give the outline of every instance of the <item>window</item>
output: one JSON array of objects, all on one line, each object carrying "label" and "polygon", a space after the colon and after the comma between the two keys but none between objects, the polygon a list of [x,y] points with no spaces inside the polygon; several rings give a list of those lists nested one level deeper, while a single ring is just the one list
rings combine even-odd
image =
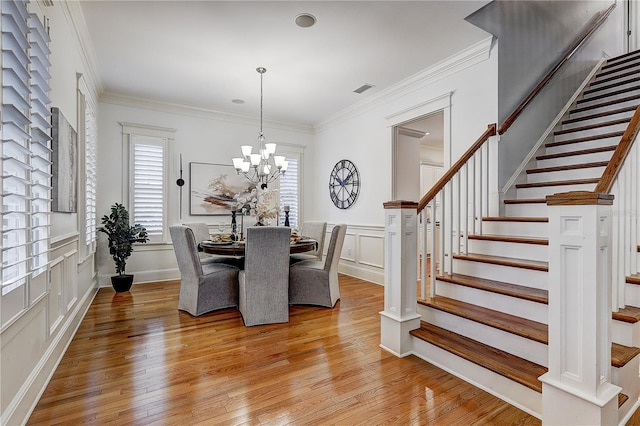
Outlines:
[{"label": "window", "polygon": [[96,169],[97,165],[96,160],[97,131],[94,101],[90,94],[83,76],[79,73],[78,78],[78,124],[79,156],[81,160],[81,186],[79,190],[81,205],[84,205],[84,210],[78,210],[78,228],[81,233],[84,228],[84,251],[81,244],[81,255],[85,259],[92,255],[96,248],[96,228],[97,224],[96,209]]},{"label": "window", "polygon": [[[288,162],[288,168],[284,176],[280,176],[279,183],[280,206],[281,212],[286,204],[289,206],[289,223],[291,228],[299,228],[299,222],[301,210],[301,190],[300,192],[301,180],[302,152],[294,147],[287,147],[281,151],[281,155],[285,155]],[[284,225],[285,216],[281,215],[279,221],[279,225]]]},{"label": "window", "polygon": [[16,298],[12,293],[11,301],[22,300],[21,304],[6,304],[10,309],[9,314],[3,314],[3,324],[27,307],[34,296],[29,294],[29,284],[31,279],[47,270],[51,200],[51,155],[49,81],[49,40],[48,31],[36,15],[28,13],[26,1],[2,1],[2,161],[2,247],[1,251],[2,269],[0,285],[2,297],[23,288],[23,295]]},{"label": "window", "polygon": [[147,230],[150,242],[163,243],[167,241],[168,219],[167,221],[168,212],[166,195],[168,179],[168,163],[169,147],[173,137],[173,130],[147,126],[121,123],[129,143],[129,161],[130,165],[128,182],[130,222],[144,226]]}]

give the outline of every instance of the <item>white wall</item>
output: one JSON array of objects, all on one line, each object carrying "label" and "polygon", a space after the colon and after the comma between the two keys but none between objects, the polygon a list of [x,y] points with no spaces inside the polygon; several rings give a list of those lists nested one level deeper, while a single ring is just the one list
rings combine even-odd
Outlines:
[{"label": "white wall", "polygon": [[[317,148],[315,158],[316,164],[313,182],[316,196],[314,218],[332,223],[346,223],[355,234],[352,238],[356,242],[371,235],[383,235],[384,217],[383,203],[391,199],[392,177],[392,128],[388,126],[389,118],[416,109],[416,117],[429,112],[423,110],[430,100],[445,98],[450,92],[450,130],[450,146],[444,149],[450,151],[443,156],[453,163],[486,129],[488,124],[497,122],[497,61],[489,39],[417,75],[402,82],[372,99],[333,117],[316,128],[315,144]],[[351,160],[360,170],[361,188],[359,198],[352,207],[346,210],[341,210],[333,206],[328,193],[329,174],[336,162],[343,158]],[[368,240],[367,250],[357,251],[349,255],[343,250],[341,271],[353,274],[356,270],[377,277],[374,282],[382,283],[383,271],[377,258],[382,253],[383,239]],[[372,245],[380,245],[372,250]]]},{"label": "white wall", "polygon": [[[121,122],[175,129],[173,145],[169,150],[170,165],[168,189],[169,224],[189,222],[205,222],[213,225],[221,221],[219,216],[189,216],[189,162],[231,164],[231,158],[240,155],[240,146],[244,144],[256,145],[259,123],[257,118],[245,118],[217,113],[211,113],[170,105],[128,100],[109,95],[99,106],[98,139],[98,192],[97,208],[99,217],[107,213],[114,202],[122,202],[128,206],[127,183],[122,181],[128,166],[123,158],[123,142]],[[313,134],[309,128],[265,121],[264,132],[268,141],[282,144],[278,151],[286,149],[285,145],[304,147],[304,165],[303,187],[304,203],[301,214],[306,218],[314,211],[314,188],[310,183],[314,177],[314,163]],[[175,257],[171,244],[146,244],[135,246],[133,254],[127,263],[126,271],[135,275],[134,282],[144,282],[179,278]],[[114,264],[108,252],[105,235],[99,235],[97,264],[100,286],[110,286],[110,276],[115,274]],[[179,187],[174,183],[179,175],[179,156],[182,152],[184,185],[182,191],[182,220],[179,215]]]},{"label": "white wall", "polygon": [[[46,274],[39,275],[32,283],[33,289],[45,290],[41,297],[37,297],[33,304],[0,333],[0,405],[1,413],[0,424],[13,425],[24,423],[46,385],[92,299],[97,289],[93,255],[86,260],[79,257],[79,240],[77,214],[53,213],[51,217],[51,237],[49,259],[49,281]],[[55,1],[53,6],[45,7],[39,2],[32,1],[29,5],[29,10],[49,19],[51,39],[51,105],[59,108],[73,127],[77,129],[77,73],[83,73],[95,98],[95,89],[92,85],[92,77],[75,34],[75,30],[70,25],[70,15],[79,5]],[[9,299],[3,298],[2,305]]]}]

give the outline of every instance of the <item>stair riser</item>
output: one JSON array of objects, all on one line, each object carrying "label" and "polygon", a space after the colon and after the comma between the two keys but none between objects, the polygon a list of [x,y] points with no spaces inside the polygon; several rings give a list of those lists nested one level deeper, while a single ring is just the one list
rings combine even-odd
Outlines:
[{"label": "stair riser", "polygon": [[[592,98],[592,97],[617,91],[619,90],[634,89],[640,85],[640,81],[630,81],[624,84],[623,82],[629,79],[624,79],[619,82],[623,84],[617,84],[614,82],[593,86],[593,89],[597,89],[590,92],[584,94],[584,99]],[[629,77],[632,79],[634,77]]]},{"label": "stair riser", "polygon": [[548,360],[547,345],[510,333],[470,320],[432,308],[421,305],[419,305],[418,313],[422,315],[422,320],[448,330],[480,342],[543,366],[547,367]]},{"label": "stair riser", "polygon": [[415,355],[432,364],[494,395],[536,417],[542,418],[542,399],[541,394],[491,371],[459,357],[445,350],[417,338],[413,338]]},{"label": "stair riser", "polygon": [[[621,75],[628,74],[635,74],[640,72],[640,65],[636,63],[628,63],[626,64],[615,65],[610,68],[604,69],[602,73],[598,73],[594,79],[594,83],[602,82],[604,80],[620,77]],[[627,65],[633,65],[625,69],[624,66]]]},{"label": "stair riser", "polygon": [[635,62],[640,59],[640,52],[634,52],[634,53],[628,56],[626,56],[622,58],[614,59],[610,59],[604,64],[602,69],[605,70],[611,67],[611,68],[619,66],[624,63],[631,63]]},{"label": "stair riser", "polygon": [[481,262],[458,259],[454,259],[454,272],[460,274],[478,277],[497,281],[501,281],[546,290],[548,286],[548,273],[544,271],[533,270],[516,267],[492,264]]},{"label": "stair riser", "polygon": [[634,115],[634,110],[630,110],[610,115],[600,117],[596,117],[569,123],[563,124],[562,127],[563,130],[572,129],[578,127],[590,125],[595,124],[604,123],[610,121],[622,119],[629,119]]},{"label": "stair riser", "polygon": [[637,356],[621,368],[611,367],[611,379],[612,383],[621,387],[622,387],[622,392],[628,396],[629,400],[618,410],[618,418],[620,419],[624,417],[635,404],[629,402],[636,401],[640,396],[640,380],[638,376],[638,372],[640,367],[640,358]]},{"label": "stair riser", "polygon": [[547,195],[551,195],[557,193],[561,193],[573,191],[590,191],[595,188],[595,184],[578,184],[576,185],[562,185],[543,187],[523,188],[519,188],[516,190],[517,198],[522,199],[543,198]]},{"label": "stair riser", "polygon": [[640,306],[640,285],[627,283],[625,286],[625,301],[627,305],[636,306]]},{"label": "stair riser", "polygon": [[621,136],[614,137],[610,137],[594,140],[565,144],[555,146],[545,147],[545,154],[554,154],[586,149],[597,148],[607,146],[616,145],[620,142]]},{"label": "stair riser", "polygon": [[[587,116],[611,111],[629,106],[633,106],[637,107],[640,103],[640,99],[633,99],[627,101],[615,103],[611,105],[607,105],[599,107],[588,109],[583,111],[579,111],[571,110],[569,117],[571,118],[575,118]],[[575,108],[577,109],[582,108],[581,107]]]},{"label": "stair riser", "polygon": [[640,64],[640,54],[634,54],[627,57],[616,60],[606,62],[602,67],[600,72],[607,72],[611,70],[616,70],[624,66]]},{"label": "stair riser", "polygon": [[603,167],[592,167],[569,170],[564,170],[539,173],[527,173],[527,179],[528,183],[552,182],[555,181],[564,181],[578,179],[600,178],[606,167],[602,166]]},{"label": "stair riser", "polygon": [[541,168],[563,166],[573,164],[577,164],[594,162],[609,161],[614,151],[605,151],[603,152],[599,152],[587,154],[575,155],[565,157],[561,157],[541,160],[537,160],[536,165],[537,168]]},{"label": "stair riser", "polygon": [[[590,106],[601,103],[636,95],[640,94],[640,89],[634,87],[622,93],[611,94],[595,93],[590,96],[587,96],[575,104],[577,108]],[[621,89],[616,90],[612,90],[611,92],[616,92]]]},{"label": "stair riser", "polygon": [[640,322],[636,323],[629,323],[621,321],[614,320],[612,323],[612,341],[626,346],[633,346],[640,347]]},{"label": "stair riser", "polygon": [[473,304],[479,304],[487,308],[541,323],[547,323],[548,319],[548,306],[544,304],[501,294],[456,284],[443,281],[436,281],[436,291],[437,295],[454,299]]},{"label": "stair riser", "polygon": [[548,223],[530,222],[511,222],[489,221],[485,221],[482,225],[482,229],[483,233],[495,235],[508,236],[537,237],[548,238]]},{"label": "stair riser", "polygon": [[574,131],[567,133],[554,135],[554,142],[576,139],[577,138],[589,137],[603,134],[613,132],[617,132],[626,130],[628,123],[623,123],[621,124],[611,125],[603,127],[592,129],[578,131]]},{"label": "stair riser", "polygon": [[480,240],[468,239],[469,249],[472,253],[478,253],[496,256],[506,257],[513,256],[514,253],[517,253],[519,257],[526,257],[527,259],[539,261],[548,261],[548,246],[544,245],[520,243],[516,243],[500,241]]},{"label": "stair riser", "polygon": [[505,204],[505,216],[526,217],[548,217],[548,209],[546,203],[526,203],[522,204]]}]

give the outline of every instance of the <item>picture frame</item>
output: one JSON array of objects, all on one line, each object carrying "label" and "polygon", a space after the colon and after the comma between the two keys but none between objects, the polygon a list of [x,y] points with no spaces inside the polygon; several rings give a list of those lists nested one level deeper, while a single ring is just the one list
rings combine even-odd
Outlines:
[{"label": "picture frame", "polygon": [[189,162],[189,169],[190,177],[189,200],[190,216],[207,216],[230,215],[232,206],[236,206],[238,197],[243,197],[250,193],[257,186],[253,183],[248,181],[243,175],[239,175],[232,165],[195,162]]},{"label": "picture frame", "polygon": [[77,157],[78,153],[77,142],[77,134],[75,130],[57,107],[51,107],[52,141],[52,164],[51,168],[52,178],[52,201],[51,210],[54,212],[73,213],[77,212]]}]

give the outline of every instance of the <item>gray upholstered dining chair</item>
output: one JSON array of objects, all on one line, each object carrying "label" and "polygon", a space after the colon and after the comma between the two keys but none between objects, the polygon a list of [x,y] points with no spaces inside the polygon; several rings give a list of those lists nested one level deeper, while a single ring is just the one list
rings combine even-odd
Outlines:
[{"label": "gray upholstered dining chair", "polygon": [[246,233],[244,270],[239,273],[239,308],[246,326],[288,322],[289,318],[288,286],[289,272],[290,229],[286,227],[267,227],[258,226],[247,228]]},{"label": "gray upholstered dining chair", "polygon": [[289,257],[292,264],[303,260],[315,260],[322,261],[324,243],[326,232],[327,222],[315,221],[308,221],[303,223],[300,233],[302,237],[310,237],[318,242],[316,250],[303,253],[293,254]]},{"label": "gray upholstered dining chair", "polygon": [[340,296],[338,277],[338,265],[347,228],[347,224],[338,224],[333,227],[325,261],[306,260],[295,263],[290,267],[289,284],[289,304],[306,304],[333,307]]},{"label": "gray upholstered dining chair", "polygon": [[170,226],[170,232],[181,277],[181,282],[178,309],[183,310],[195,316],[219,309],[238,306],[238,280],[239,268],[234,266],[221,263],[201,263],[198,256],[197,241],[191,228],[183,225]]}]

